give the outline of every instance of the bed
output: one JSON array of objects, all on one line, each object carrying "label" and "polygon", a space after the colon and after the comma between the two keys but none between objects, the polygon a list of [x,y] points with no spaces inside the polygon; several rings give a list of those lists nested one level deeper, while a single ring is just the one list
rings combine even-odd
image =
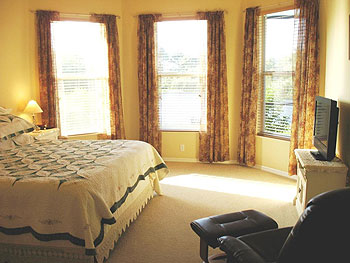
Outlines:
[{"label": "bed", "polygon": [[2,147],[0,154],[0,263],[24,262],[28,263],[41,262],[96,262],[100,263],[107,259],[118,238],[126,228],[138,215],[142,209],[153,196],[155,192],[161,194],[159,182],[168,172],[166,165],[155,149],[150,145],[144,142],[128,140],[105,140],[87,141],[73,140],[33,141],[32,137],[24,133],[33,129],[30,123],[21,124],[17,132],[4,131],[1,127],[14,122],[19,117],[12,117],[10,121],[3,121],[10,116],[0,113],[0,136]]}]

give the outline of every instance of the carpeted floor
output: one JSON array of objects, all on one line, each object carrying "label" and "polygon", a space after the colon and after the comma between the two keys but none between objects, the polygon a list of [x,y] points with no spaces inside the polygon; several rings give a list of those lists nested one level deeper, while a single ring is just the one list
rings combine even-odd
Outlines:
[{"label": "carpeted floor", "polygon": [[[298,218],[296,210],[292,203],[295,192],[296,183],[294,180],[251,168],[247,168],[234,165],[217,165],[190,163],[168,163],[171,174],[161,182],[163,196],[155,196],[142,212],[136,221],[132,223],[120,239],[106,263],[179,263],[200,263],[199,250],[199,238],[190,228],[190,222],[198,218],[248,209],[255,209],[265,213],[275,219],[281,227],[285,226],[294,225]],[[220,252],[210,250],[210,254]]]}]

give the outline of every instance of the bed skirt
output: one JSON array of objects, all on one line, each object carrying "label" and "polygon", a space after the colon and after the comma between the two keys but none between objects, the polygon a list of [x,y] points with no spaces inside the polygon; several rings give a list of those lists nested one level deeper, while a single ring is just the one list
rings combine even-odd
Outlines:
[{"label": "bed skirt", "polygon": [[128,201],[121,208],[116,211],[117,215],[115,217],[117,222],[112,225],[105,225],[105,235],[101,244],[97,247],[95,256],[89,256],[85,255],[85,248],[76,246],[66,241],[58,241],[42,242],[35,239],[29,234],[14,236],[10,236],[0,233],[0,263],[88,263],[103,263],[109,256],[110,252],[121,235],[126,229],[137,217],[148,202],[154,196],[153,183],[148,177],[147,179],[141,183],[130,196]]}]

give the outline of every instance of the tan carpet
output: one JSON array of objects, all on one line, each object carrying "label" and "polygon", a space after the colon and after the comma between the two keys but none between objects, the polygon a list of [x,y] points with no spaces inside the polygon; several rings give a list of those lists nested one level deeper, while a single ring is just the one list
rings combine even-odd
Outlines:
[{"label": "tan carpet", "polygon": [[[296,183],[294,180],[251,168],[247,168],[234,165],[219,165],[184,163],[167,163],[171,171],[169,176],[162,181],[163,196],[155,196],[149,203],[137,219],[120,238],[107,263],[163,263],[167,262],[174,263],[200,263],[199,250],[199,238],[190,228],[190,222],[198,218],[248,209],[255,209],[265,213],[275,219],[281,227],[285,226],[294,225],[298,218],[296,210],[292,203],[295,192]],[[221,252],[216,250],[209,253]]]}]

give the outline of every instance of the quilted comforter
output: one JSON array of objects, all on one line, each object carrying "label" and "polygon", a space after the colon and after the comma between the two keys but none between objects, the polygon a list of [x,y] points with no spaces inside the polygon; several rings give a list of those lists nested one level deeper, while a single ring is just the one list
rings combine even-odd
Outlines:
[{"label": "quilted comforter", "polygon": [[119,219],[115,217],[115,212],[120,208],[137,186],[140,180],[150,180],[155,191],[160,195],[159,180],[164,178],[168,171],[167,167],[157,152],[151,145],[139,141],[117,140],[82,141],[59,140],[55,141],[37,141],[31,144],[0,152],[0,232],[10,235],[18,235],[30,232],[36,239],[43,241],[56,240],[67,240],[76,245],[85,247],[87,255],[93,255],[97,246],[102,242],[104,233],[104,225],[113,224]]}]

